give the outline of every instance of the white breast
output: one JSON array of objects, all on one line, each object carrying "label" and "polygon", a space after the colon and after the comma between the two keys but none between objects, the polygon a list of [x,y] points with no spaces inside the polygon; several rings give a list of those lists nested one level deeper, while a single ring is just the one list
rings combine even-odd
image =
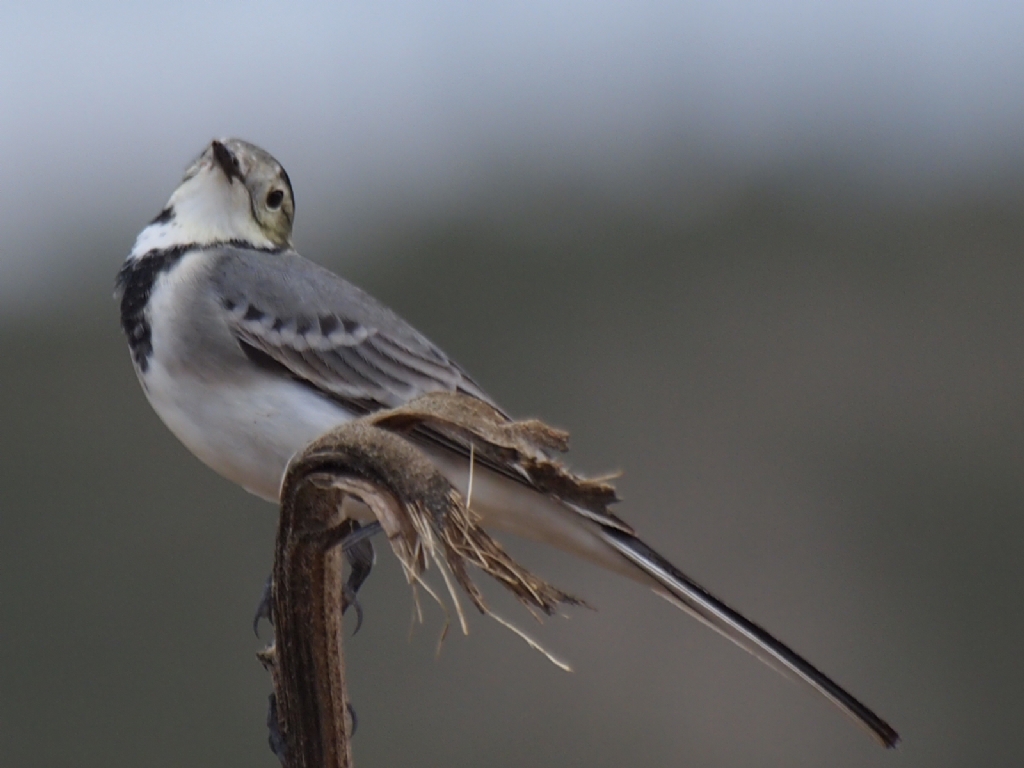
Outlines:
[{"label": "white breast", "polygon": [[152,331],[153,352],[146,371],[139,376],[151,405],[170,430],[206,465],[260,497],[276,502],[287,463],[297,451],[330,429],[353,418],[352,413],[296,381],[262,371],[245,358],[224,323],[224,315],[204,293],[207,254],[199,252],[186,255],[173,269],[160,277],[154,287],[147,312]]}]

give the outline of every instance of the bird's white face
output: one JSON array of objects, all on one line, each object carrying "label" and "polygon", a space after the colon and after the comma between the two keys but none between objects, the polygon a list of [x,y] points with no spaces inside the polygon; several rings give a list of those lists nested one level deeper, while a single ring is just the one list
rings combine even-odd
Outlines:
[{"label": "bird's white face", "polygon": [[140,233],[129,258],[138,258],[151,251],[183,246],[199,246],[229,242],[243,243],[258,248],[289,248],[294,212],[294,197],[287,174],[279,163],[262,149],[236,138],[211,143],[190,167],[162,212]]}]

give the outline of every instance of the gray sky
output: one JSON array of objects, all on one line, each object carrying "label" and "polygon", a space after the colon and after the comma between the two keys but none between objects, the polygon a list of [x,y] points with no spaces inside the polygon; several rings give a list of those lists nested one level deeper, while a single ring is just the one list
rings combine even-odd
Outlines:
[{"label": "gray sky", "polygon": [[1007,2],[600,2],[519,2],[512,3],[380,2],[371,4],[179,3],[172,6],[110,2],[22,4],[6,8],[0,34],[0,152],[5,181],[0,187],[0,314],[19,315],[41,309],[55,282],[100,270],[109,274],[121,256],[99,265],[76,264],[69,231],[128,250],[136,231],[159,209],[190,160],[212,136],[238,135],[262,144],[286,164],[297,187],[300,229],[354,223],[394,206],[456,205],[471,198],[497,166],[612,176],[625,158],[669,149],[752,170],[797,164],[810,155],[841,159],[868,181],[922,180],[942,186],[980,178],[1020,161],[1024,120],[1024,4]]}]

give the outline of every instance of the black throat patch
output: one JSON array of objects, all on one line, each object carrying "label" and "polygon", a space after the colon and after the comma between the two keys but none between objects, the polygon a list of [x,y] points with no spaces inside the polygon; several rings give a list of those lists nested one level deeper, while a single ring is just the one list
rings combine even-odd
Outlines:
[{"label": "black throat patch", "polygon": [[139,258],[124,263],[116,278],[116,289],[121,292],[120,315],[122,328],[127,338],[133,360],[140,371],[146,373],[152,350],[152,330],[145,311],[154,286],[159,276],[172,268],[187,251],[194,250],[194,246],[177,246],[172,248],[149,252]]}]

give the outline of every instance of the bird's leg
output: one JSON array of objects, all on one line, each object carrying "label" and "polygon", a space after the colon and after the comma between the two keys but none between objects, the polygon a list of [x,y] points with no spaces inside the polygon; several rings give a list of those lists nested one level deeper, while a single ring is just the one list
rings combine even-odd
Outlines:
[{"label": "bird's leg", "polygon": [[[342,600],[342,609],[343,615],[350,605],[355,607],[357,618],[356,627],[353,634],[359,631],[363,620],[363,611],[357,599],[357,592],[368,577],[375,562],[375,554],[370,538],[381,530],[380,522],[375,522],[362,526],[354,520],[346,519],[338,528],[338,544],[343,548],[350,567],[349,575],[343,587]],[[272,590],[272,574],[267,579],[253,619],[253,629],[255,634],[259,637],[259,622],[265,619],[273,625]]]},{"label": "bird's leg", "polygon": [[348,577],[343,587],[342,598],[342,614],[351,606],[356,610],[356,625],[353,634],[359,632],[363,619],[363,610],[357,598],[357,592],[368,577],[375,562],[375,554],[370,537],[381,530],[381,525],[377,521],[361,527],[358,522],[350,519],[342,523],[347,529],[341,542],[350,568]]}]

